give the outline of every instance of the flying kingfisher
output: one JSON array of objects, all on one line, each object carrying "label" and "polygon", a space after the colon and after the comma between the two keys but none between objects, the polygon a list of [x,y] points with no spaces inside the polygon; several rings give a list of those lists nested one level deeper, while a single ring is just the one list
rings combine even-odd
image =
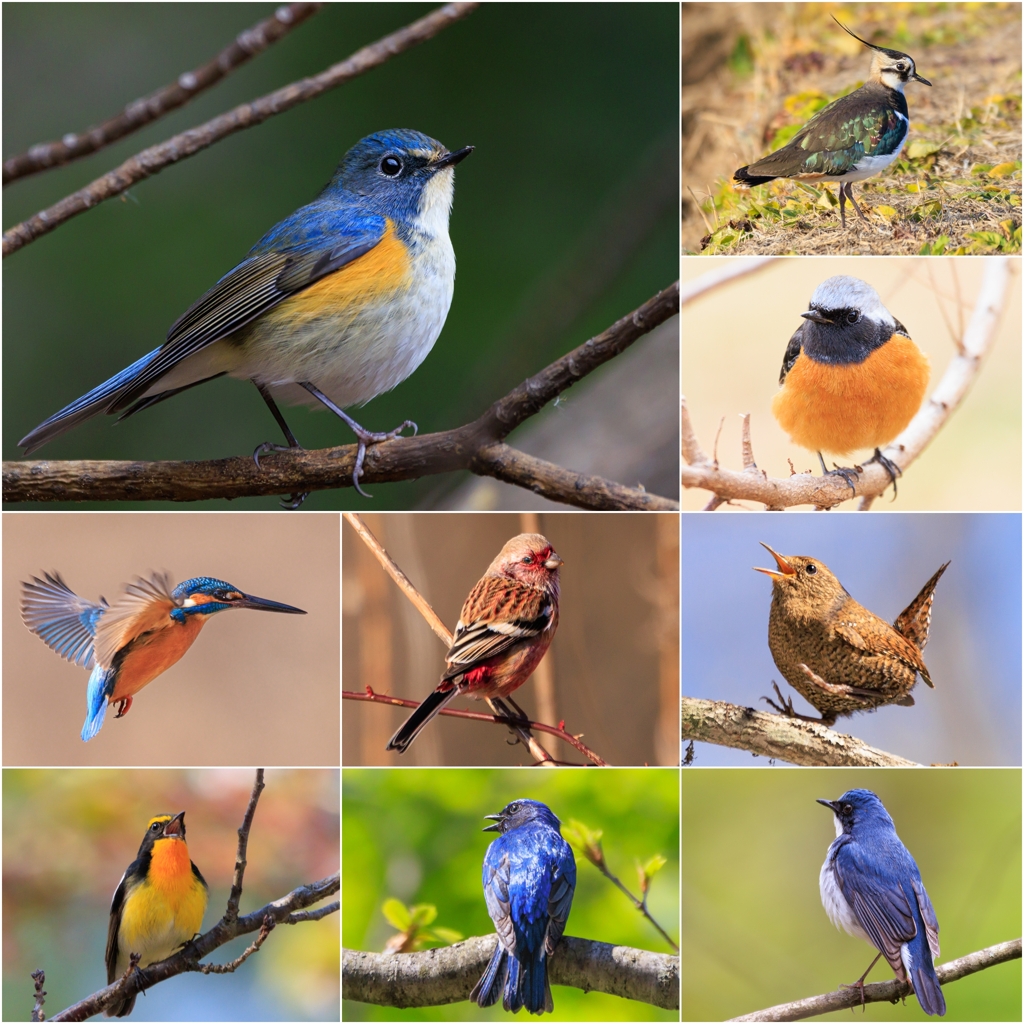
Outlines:
[{"label": "flying kingfisher", "polygon": [[839,200],[842,225],[845,230],[845,201],[847,197],[862,220],[867,220],[854,198],[851,184],[879,173],[896,160],[906,140],[909,129],[908,106],[902,90],[911,79],[930,86],[931,82],[917,74],[914,60],[903,52],[874,45],[857,36],[832,17],[843,30],[874,51],[868,80],[862,87],[830,104],[814,116],[787,145],[756,162],[735,170],[734,179],[742,186],[760,185],[780,177],[814,181],[835,181],[840,183]]},{"label": "flying kingfisher", "polygon": [[76,596],[57,572],[22,583],[21,611],[24,624],[63,659],[92,670],[87,686],[87,714],[80,736],[87,742],[101,729],[108,704],[118,703],[117,718],[127,715],[135,694],[182,658],[212,614],[231,608],[244,608],[305,615],[304,609],[249,595],[222,580],[206,577],[190,578],[172,589],[170,576],[156,572],[148,579],[140,577],[124,587],[124,594],[111,606],[102,596],[98,604]]}]

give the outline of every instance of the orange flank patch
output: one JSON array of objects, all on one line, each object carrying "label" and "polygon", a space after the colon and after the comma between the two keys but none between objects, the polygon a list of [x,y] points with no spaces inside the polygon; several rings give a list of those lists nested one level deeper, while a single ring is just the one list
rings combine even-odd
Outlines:
[{"label": "orange flank patch", "polygon": [[294,324],[296,320],[315,319],[336,311],[349,313],[384,295],[408,286],[411,279],[411,263],[407,247],[396,235],[393,223],[388,219],[386,232],[381,240],[372,250],[281,303],[265,316],[273,316],[278,313]]},{"label": "orange flank patch", "polygon": [[181,659],[191,646],[205,622],[206,616],[194,615],[188,617],[183,625],[174,624],[134,640],[121,664],[109,703],[113,703],[134,694]]},{"label": "orange flank patch", "polygon": [[930,373],[928,359],[909,338],[896,334],[861,363],[842,366],[817,363],[802,353],[786,377],[783,387],[773,398],[772,411],[781,426],[796,444],[813,451],[825,451],[843,456],[857,450],[883,447],[897,437],[919,410],[927,388]]}]

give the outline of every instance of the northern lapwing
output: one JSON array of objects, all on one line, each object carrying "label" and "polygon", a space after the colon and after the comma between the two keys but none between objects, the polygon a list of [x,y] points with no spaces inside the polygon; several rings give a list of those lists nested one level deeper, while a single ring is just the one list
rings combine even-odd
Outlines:
[{"label": "northern lapwing", "polygon": [[930,82],[917,74],[914,60],[907,54],[872,44],[856,35],[832,17],[843,30],[874,51],[868,80],[862,87],[830,104],[814,116],[787,145],[756,162],[738,169],[733,176],[741,186],[760,185],[780,177],[817,181],[835,181],[840,183],[839,200],[842,225],[845,230],[845,199],[849,199],[861,219],[867,220],[853,196],[852,183],[869,178],[883,170],[898,157],[909,132],[908,107],[902,90],[911,79],[930,86]]}]

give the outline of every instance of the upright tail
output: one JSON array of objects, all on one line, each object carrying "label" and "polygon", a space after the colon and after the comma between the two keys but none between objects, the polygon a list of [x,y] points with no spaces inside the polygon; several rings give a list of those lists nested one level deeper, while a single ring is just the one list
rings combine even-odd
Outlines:
[{"label": "upright tail", "polygon": [[450,688],[446,690],[435,689],[413,712],[394,734],[387,745],[386,750],[395,750],[403,754],[422,729],[459,691],[456,686],[449,684]]},{"label": "upright tail", "polygon": [[51,440],[97,414],[109,410],[119,395],[145,368],[161,349],[157,348],[144,356],[105,382],[50,417],[21,439],[18,443],[29,454]]}]

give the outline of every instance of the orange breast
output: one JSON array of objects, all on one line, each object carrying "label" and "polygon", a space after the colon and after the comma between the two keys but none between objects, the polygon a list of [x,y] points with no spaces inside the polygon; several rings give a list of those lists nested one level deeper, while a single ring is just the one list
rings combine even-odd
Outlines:
[{"label": "orange breast", "polygon": [[288,299],[264,315],[264,319],[275,320],[282,317],[291,325],[341,311],[347,314],[356,313],[364,306],[378,302],[382,296],[407,287],[411,279],[411,263],[407,246],[396,235],[393,223],[389,219],[384,237],[372,250]]},{"label": "orange breast", "polygon": [[140,637],[135,641],[121,663],[113,693],[108,700],[112,703],[134,694],[181,659],[193,643],[205,622],[206,616],[191,614],[183,625],[176,624]]},{"label": "orange breast", "polygon": [[857,450],[882,447],[894,439],[907,425],[921,406],[930,376],[928,360],[912,340],[895,333],[889,340],[861,363],[841,366],[818,363],[801,354],[786,377],[783,387],[773,399],[772,410],[779,423],[796,444],[813,451],[825,451],[843,456]]}]

